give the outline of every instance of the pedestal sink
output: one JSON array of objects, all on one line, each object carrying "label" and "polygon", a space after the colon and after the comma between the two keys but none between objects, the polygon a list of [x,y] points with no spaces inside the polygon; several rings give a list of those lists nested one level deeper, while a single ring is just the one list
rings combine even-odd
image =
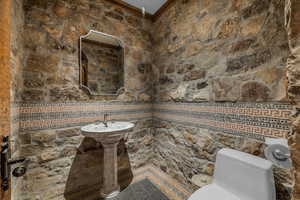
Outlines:
[{"label": "pedestal sink", "polygon": [[115,197],[120,193],[120,188],[118,182],[118,177],[117,172],[118,168],[117,157],[117,147],[120,141],[123,137],[125,133],[133,129],[134,124],[129,122],[110,122],[106,123],[99,123],[87,125],[81,128],[81,131],[84,136],[94,138],[96,141],[101,143],[104,149],[104,160],[103,183],[103,188],[101,192],[101,196],[105,199],[110,199]]}]

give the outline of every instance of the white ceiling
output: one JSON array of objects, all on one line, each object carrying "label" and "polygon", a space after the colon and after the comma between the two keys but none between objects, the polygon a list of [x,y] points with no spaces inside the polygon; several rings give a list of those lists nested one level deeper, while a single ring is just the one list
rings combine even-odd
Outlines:
[{"label": "white ceiling", "polygon": [[147,13],[153,14],[157,11],[158,11],[161,6],[165,3],[166,3],[167,0],[122,0],[125,2],[138,8],[146,7],[145,8]]}]

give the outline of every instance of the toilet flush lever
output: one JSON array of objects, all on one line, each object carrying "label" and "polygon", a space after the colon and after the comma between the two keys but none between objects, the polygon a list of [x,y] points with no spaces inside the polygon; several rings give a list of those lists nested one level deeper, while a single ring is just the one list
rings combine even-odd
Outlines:
[{"label": "toilet flush lever", "polygon": [[[3,144],[1,146],[1,159],[0,157],[1,165],[1,176],[2,182],[1,186],[4,192],[5,191],[9,189],[10,170],[10,165],[13,165],[18,163],[22,163],[27,159],[23,158],[15,160],[10,159],[10,151],[9,138],[8,136],[4,136],[2,140],[3,140]],[[19,167],[14,170],[13,174],[22,175],[24,175],[26,171],[26,168],[24,167]],[[22,170],[22,174],[21,172]]]},{"label": "toilet flush lever", "polygon": [[291,154],[290,156],[290,153],[285,153],[280,150],[281,149],[277,149],[273,152],[273,156],[280,161],[284,161],[290,158]]}]

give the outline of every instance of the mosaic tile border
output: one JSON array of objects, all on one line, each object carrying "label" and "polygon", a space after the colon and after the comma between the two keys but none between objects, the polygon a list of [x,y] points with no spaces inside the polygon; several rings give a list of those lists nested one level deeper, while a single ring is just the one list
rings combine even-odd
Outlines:
[{"label": "mosaic tile border", "polygon": [[156,102],[154,105],[153,115],[154,119],[163,120],[178,123],[186,126],[190,126],[207,129],[215,132],[219,132],[248,137],[260,140],[264,140],[265,137],[273,137],[286,138],[290,132],[289,117],[292,111],[292,106],[284,103],[210,103],[206,102],[202,103],[168,103],[164,102],[162,103]]},{"label": "mosaic tile border", "polygon": [[133,121],[145,119],[152,119],[152,108],[153,104],[149,103],[143,103],[135,102],[131,103],[123,102],[67,102],[63,103],[48,103],[26,104],[23,103],[19,104],[14,104],[15,109],[19,112],[13,117],[15,123],[19,123],[20,130],[23,131],[38,130],[63,128],[80,126],[99,120],[103,120],[103,115],[106,113],[110,114],[109,118],[112,120]]},{"label": "mosaic tile border", "polygon": [[137,102],[67,102],[61,103],[14,104],[13,108],[16,112],[15,116],[13,116],[14,122],[19,123],[20,131],[33,130],[54,129],[81,126],[98,120],[102,120],[104,113],[109,113],[112,120],[132,121],[146,119],[155,119],[164,120],[190,126],[211,130],[215,132],[219,132],[242,136],[250,137],[255,139],[264,140],[264,137],[273,137],[286,138],[290,132],[290,124],[289,120],[292,110],[292,105],[285,103],[227,103],[212,103],[208,102],[198,103],[186,103],[164,102],[147,103]]}]

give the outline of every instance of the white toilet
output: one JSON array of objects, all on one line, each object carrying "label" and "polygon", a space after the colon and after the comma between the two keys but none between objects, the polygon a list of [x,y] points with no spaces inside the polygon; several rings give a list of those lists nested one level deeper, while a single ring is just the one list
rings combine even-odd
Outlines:
[{"label": "white toilet", "polygon": [[275,186],[274,181],[272,165],[270,161],[245,153],[230,149],[223,149],[218,152],[217,157],[213,183],[202,188],[196,191],[188,200],[276,200]]}]

